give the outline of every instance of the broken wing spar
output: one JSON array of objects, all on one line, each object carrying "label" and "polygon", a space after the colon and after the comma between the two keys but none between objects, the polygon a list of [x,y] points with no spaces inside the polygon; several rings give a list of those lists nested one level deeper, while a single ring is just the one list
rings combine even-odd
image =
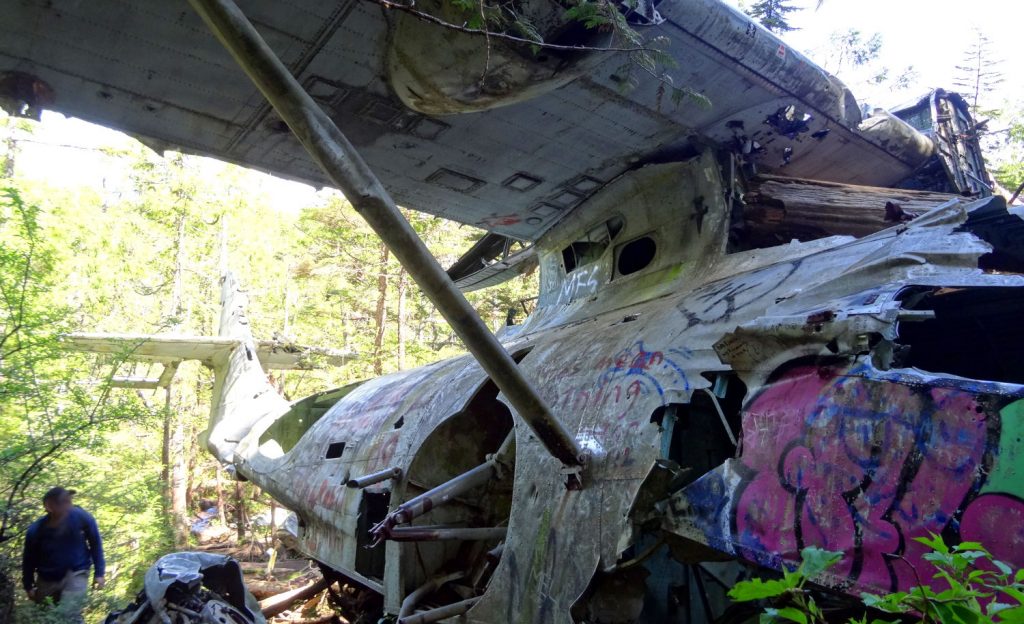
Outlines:
[{"label": "broken wing spar", "polygon": [[535,389],[519,370],[515,362],[490,331],[401,214],[393,200],[353,146],[280,61],[235,3],[230,0],[188,0],[192,6],[271,104],[312,157],[328,175],[393,253],[446,319],[466,346],[548,451],[564,465],[574,469],[581,467],[581,450],[574,439],[553,415]]}]

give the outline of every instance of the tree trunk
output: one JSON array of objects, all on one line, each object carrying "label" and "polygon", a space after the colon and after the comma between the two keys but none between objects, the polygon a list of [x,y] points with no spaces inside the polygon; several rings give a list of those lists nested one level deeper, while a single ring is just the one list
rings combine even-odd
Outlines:
[{"label": "tree trunk", "polygon": [[295,602],[307,600],[327,589],[329,583],[326,579],[322,578],[317,581],[303,587],[280,594],[260,601],[260,607],[263,615],[268,618],[277,615],[286,610]]},{"label": "tree trunk", "polygon": [[187,432],[185,449],[187,447],[187,462],[185,496],[185,505],[186,511],[194,509],[196,482],[197,461],[198,455],[196,430],[194,425],[191,422],[188,427]]},{"label": "tree trunk", "polygon": [[245,538],[246,532],[247,515],[246,511],[244,491],[244,483],[241,481],[236,481],[235,486],[235,516],[237,537],[239,545],[243,543]]},{"label": "tree trunk", "polygon": [[187,447],[185,443],[185,423],[180,414],[175,414],[173,418],[174,422],[172,435],[170,443],[172,460],[170,492],[171,514],[175,529],[176,541],[180,547],[187,541],[187,506],[186,502],[188,481],[187,476]]},{"label": "tree trunk", "polygon": [[784,243],[792,239],[809,240],[834,235],[864,236],[894,226],[951,200],[964,198],[952,194],[872,187],[762,175],[750,181],[744,198],[745,204],[743,215],[748,242],[756,246]]},{"label": "tree trunk", "polygon": [[377,280],[378,294],[375,317],[376,332],[374,342],[374,352],[373,361],[374,373],[379,376],[383,374],[383,344],[386,331],[387,311],[387,297],[388,277],[387,273],[389,252],[387,247],[382,242],[380,249],[379,271]]},{"label": "tree trunk", "polygon": [[[187,542],[187,462],[188,449],[185,442],[185,419],[182,413],[181,396],[181,375],[176,375],[166,390],[164,433],[164,446],[162,454],[166,496],[170,520],[174,528],[175,541],[180,546]],[[181,331],[182,327],[183,276],[185,256],[185,214],[179,213],[177,220],[177,233],[175,245],[175,261],[171,301],[169,307],[171,331]]]},{"label": "tree trunk", "polygon": [[221,525],[226,527],[225,502],[222,477],[223,471],[219,461],[216,466],[216,490],[218,515]]},{"label": "tree trunk", "polygon": [[406,366],[405,355],[406,357],[406,349],[405,340],[407,317],[406,304],[407,282],[407,274],[404,268],[400,270],[397,282],[397,364],[398,370],[405,370]]},{"label": "tree trunk", "polygon": [[13,136],[14,128],[8,128],[10,134],[6,137],[5,142],[6,153],[2,162],[2,171],[0,171],[0,177],[7,179],[13,179],[15,172],[15,165],[18,148],[17,141]]},{"label": "tree trunk", "polygon": [[169,386],[164,389],[165,393],[164,420],[162,434],[161,463],[161,478],[164,489],[165,503],[168,509],[170,508],[171,492],[170,484],[171,478],[170,472],[171,466],[171,442],[173,422],[172,413],[172,404],[171,387]]}]

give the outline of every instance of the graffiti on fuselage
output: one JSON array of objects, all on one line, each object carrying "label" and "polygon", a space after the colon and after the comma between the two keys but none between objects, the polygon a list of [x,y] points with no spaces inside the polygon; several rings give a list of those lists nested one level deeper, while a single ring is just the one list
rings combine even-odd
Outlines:
[{"label": "graffiti on fuselage", "polygon": [[906,590],[933,573],[924,556],[928,548],[913,539],[939,533],[949,541],[981,541],[996,557],[1018,567],[1024,565],[1024,485],[1019,478],[1020,417],[1024,414],[1024,400],[999,408],[995,398],[954,387],[911,385],[871,379],[855,367],[802,365],[787,369],[752,399],[744,411],[742,453],[730,468],[740,478],[729,486],[721,468],[705,476],[685,490],[692,521],[702,528],[711,543],[722,545],[746,559],[778,567],[782,561],[799,561],[799,550],[811,545],[845,553],[833,574],[869,591]]},{"label": "graffiti on fuselage", "polygon": [[778,290],[796,274],[802,265],[802,259],[773,265],[760,270],[752,272],[741,277],[714,282],[699,289],[680,303],[678,308],[687,321],[687,329],[704,323],[729,322],[733,315],[754,303],[765,304],[765,294]]},{"label": "graffiti on fuselage", "polygon": [[652,410],[668,401],[668,391],[689,391],[690,384],[682,362],[691,357],[690,351],[682,348],[650,349],[641,341],[637,341],[612,355],[596,357],[590,365],[576,372],[579,382],[549,391],[549,403],[558,413],[577,414],[585,424],[579,433],[581,444],[589,451],[598,455],[610,453],[608,460],[612,466],[630,466],[634,459],[634,435],[644,425],[649,423]]},{"label": "graffiti on fuselage", "polygon": [[595,263],[575,270],[567,274],[562,284],[557,303],[566,304],[588,296],[594,295],[597,291],[602,282],[602,264]]}]

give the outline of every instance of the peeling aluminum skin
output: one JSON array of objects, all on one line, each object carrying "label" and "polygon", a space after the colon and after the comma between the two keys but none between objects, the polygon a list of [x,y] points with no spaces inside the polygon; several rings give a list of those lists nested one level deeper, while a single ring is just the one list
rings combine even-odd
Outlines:
[{"label": "peeling aluminum skin", "polygon": [[[568,491],[558,466],[493,392],[479,366],[468,356],[378,378],[325,395],[335,401],[301,435],[282,446],[279,433],[290,418],[311,415],[297,404],[286,414],[276,410],[257,422],[232,452],[236,469],[298,514],[300,549],[385,598],[385,610],[395,614],[406,595],[464,558],[459,541],[385,542],[377,562],[371,561],[368,496],[388,501],[385,511],[487,460],[514,421],[514,458],[476,498],[436,507],[413,526],[505,526],[509,535],[486,590],[465,616],[473,622],[582,622],[570,613],[602,608],[591,592],[653,533],[666,539],[676,563],[737,558],[776,568],[795,558],[800,545],[815,544],[845,552],[843,563],[826,582],[852,594],[906,587],[907,576],[890,565],[895,553],[923,565],[910,539],[929,530],[959,531],[982,540],[1009,563],[1024,565],[1024,536],[993,532],[993,518],[1015,517],[1022,492],[986,489],[986,475],[1001,470],[1003,484],[1019,482],[1012,459],[1020,444],[998,434],[1019,412],[1022,386],[892,366],[902,325],[928,317],[927,311],[909,310],[903,294],[915,290],[1002,289],[1005,293],[1024,286],[1024,277],[978,268],[994,247],[966,229],[970,215],[985,214],[1007,227],[1021,225],[997,198],[941,205],[911,221],[860,239],[837,237],[726,254],[729,219],[718,161],[709,153],[686,162],[652,165],[624,175],[582,207],[578,222],[565,221],[536,244],[543,276],[539,308],[504,344],[589,456],[582,491]],[[692,408],[717,391],[721,375],[746,387],[741,413],[688,412],[712,437],[686,437],[675,447],[665,411]],[[625,276],[620,262],[626,247],[644,237],[656,241],[656,252],[644,268]],[[602,241],[613,230],[602,252],[567,273],[565,249],[575,241]],[[724,441],[725,462],[699,469],[713,439],[728,440],[722,427],[739,440],[739,449]],[[396,467],[402,476],[360,489],[345,486],[351,480]],[[783,461],[782,482],[775,470],[777,454],[797,446],[807,449]],[[878,480],[850,482],[853,470],[842,461],[852,462]],[[958,476],[957,488],[939,489],[949,471]],[[626,583],[625,605],[645,586]],[[671,484],[690,467],[686,487]],[[925,458],[906,459],[924,444]],[[873,441],[882,429],[895,437]]]}]

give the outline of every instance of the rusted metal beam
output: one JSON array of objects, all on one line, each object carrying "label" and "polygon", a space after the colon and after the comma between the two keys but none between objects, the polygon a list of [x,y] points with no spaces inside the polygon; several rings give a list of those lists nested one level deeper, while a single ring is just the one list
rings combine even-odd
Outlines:
[{"label": "rusted metal beam", "polygon": [[429,624],[440,621],[447,618],[461,615],[469,611],[481,598],[475,597],[431,610],[420,612],[398,620],[399,624]]},{"label": "rusted metal beam", "polygon": [[451,573],[432,577],[422,585],[407,595],[400,607],[398,618],[400,619],[410,614],[416,606],[423,598],[432,593],[448,582],[461,579],[465,576],[465,572],[461,571]]},{"label": "rusted metal beam", "polygon": [[357,489],[362,489],[387,480],[400,478],[402,473],[401,469],[397,467],[387,469],[383,470],[356,478],[350,479],[346,482],[347,487]]},{"label": "rusted metal beam", "polygon": [[465,493],[477,487],[486,483],[496,476],[495,467],[493,461],[488,461],[400,505],[392,514],[396,524],[405,524],[439,506],[444,504]]},{"label": "rusted metal beam", "polygon": [[515,362],[486,326],[415,232],[364,160],[334,123],[303,89],[232,0],[188,0],[194,8],[286,123],[308,152],[379,236],[446,319],[465,345],[550,453],[568,468],[579,468],[582,462],[581,450],[574,439],[550,411],[535,389],[519,370]]},{"label": "rusted metal beam", "polygon": [[482,541],[498,539],[504,539],[507,534],[507,527],[459,528],[424,526],[415,526],[411,527],[397,527],[390,529],[389,539],[393,541]]}]

